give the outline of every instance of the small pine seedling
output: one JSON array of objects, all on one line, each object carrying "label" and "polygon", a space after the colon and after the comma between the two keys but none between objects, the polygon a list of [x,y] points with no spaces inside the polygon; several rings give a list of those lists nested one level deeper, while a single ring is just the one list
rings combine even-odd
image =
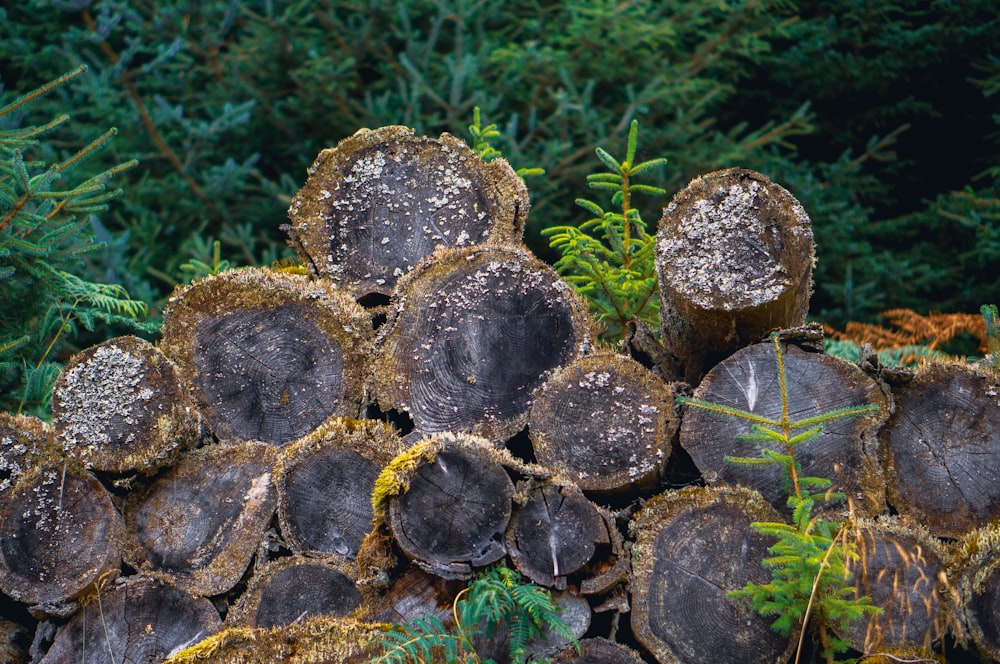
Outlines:
[{"label": "small pine seedling", "polygon": [[583,295],[605,326],[604,337],[624,339],[627,324],[634,319],[641,319],[653,329],[659,329],[659,296],[655,264],[655,235],[649,234],[638,210],[632,206],[633,194],[665,195],[665,189],[634,182],[635,178],[666,163],[666,158],[657,158],[635,164],[638,122],[634,119],[630,126],[625,159],[621,162],[599,146],[595,152],[609,172],[591,174],[587,177],[589,188],[611,193],[612,210],[606,210],[594,201],[582,198],[575,201],[594,216],[578,226],[556,226],[543,229],[542,234],[550,237],[550,245],[562,254],[555,267],[562,277]]},{"label": "small pine seedling", "polygon": [[519,573],[502,566],[493,566],[485,570],[457,595],[453,604],[454,628],[450,629],[434,616],[419,618],[405,625],[395,625],[376,639],[372,644],[380,655],[370,660],[370,664],[424,664],[443,661],[449,664],[492,664],[492,660],[481,660],[473,645],[475,637],[481,633],[491,639],[499,625],[506,624],[509,634],[509,654],[511,664],[524,664],[528,656],[528,643],[539,638],[545,638],[546,629],[575,643],[576,639],[569,628],[558,616],[558,608],[547,590],[524,582]]},{"label": "small pine seedling", "polygon": [[[477,105],[473,112],[473,122],[468,128],[472,140],[471,149],[482,159],[487,162],[502,156],[500,151],[489,142],[501,136],[496,124],[490,124],[485,127],[481,126],[481,110]],[[518,168],[515,173],[522,178],[532,176],[543,175],[546,170],[536,167]]]},{"label": "small pine seedling", "polygon": [[856,417],[878,410],[873,404],[843,408],[795,421],[789,417],[784,363],[778,335],[772,332],[771,337],[777,360],[782,406],[781,419],[772,419],[729,406],[686,397],[678,397],[678,403],[753,422],[751,431],[736,438],[741,442],[757,444],[762,448],[759,457],[727,457],[726,462],[749,466],[781,466],[789,488],[788,505],[792,511],[792,524],[776,522],[756,522],[751,525],[760,534],[776,537],[778,541],[769,550],[771,555],[762,562],[771,572],[771,581],[763,584],[750,583],[731,593],[730,597],[747,599],[760,615],[777,616],[771,626],[784,637],[799,632],[796,662],[801,654],[805,633],[812,617],[823,657],[829,663],[850,647],[830,631],[833,626],[845,631],[850,622],[882,612],[865,596],[858,597],[848,567],[848,561],[857,560],[858,555],[847,536],[848,524],[813,516],[812,511],[817,501],[843,501],[844,494],[830,491],[831,481],[825,478],[803,476],[794,453],[797,447],[818,437],[823,431],[824,424],[837,419]]}]

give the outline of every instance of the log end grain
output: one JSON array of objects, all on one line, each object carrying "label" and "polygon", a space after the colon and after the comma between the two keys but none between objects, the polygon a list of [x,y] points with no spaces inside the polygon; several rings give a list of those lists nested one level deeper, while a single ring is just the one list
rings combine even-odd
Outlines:
[{"label": "log end grain", "polygon": [[44,465],[54,465],[62,461],[62,449],[56,442],[52,426],[37,417],[0,412],[0,492],[7,491],[26,473],[33,467]]},{"label": "log end grain", "polygon": [[517,242],[521,237],[529,204],[525,185],[503,158],[485,163],[462,141],[446,133],[437,139],[413,136],[413,130],[399,125],[361,131],[341,141],[335,148],[323,150],[309,169],[309,178],[293,199],[289,211],[290,224],[285,227],[292,244],[317,274],[332,279],[359,298],[375,293],[388,295],[399,277],[413,269],[419,261],[439,248],[469,246],[486,242]]}]

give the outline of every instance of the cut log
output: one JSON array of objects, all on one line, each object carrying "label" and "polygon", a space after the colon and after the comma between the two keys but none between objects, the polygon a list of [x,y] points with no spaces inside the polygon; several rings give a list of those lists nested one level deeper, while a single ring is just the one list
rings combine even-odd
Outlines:
[{"label": "cut log", "polygon": [[330,561],[293,556],[272,561],[256,571],[243,595],[226,617],[227,625],[267,628],[282,627],[303,621],[307,616],[323,615],[337,617],[347,616],[362,605],[362,595],[355,583],[356,574],[350,566]]},{"label": "cut log", "polygon": [[445,624],[453,623],[453,604],[456,596],[465,585],[458,581],[449,581],[425,571],[417,565],[409,565],[403,573],[399,574],[388,589],[380,598],[373,612],[373,620],[383,623],[398,624],[405,624],[417,619],[432,616],[440,620]]},{"label": "cut log", "polygon": [[29,661],[27,645],[31,641],[30,637],[24,627],[7,619],[0,618],[0,662],[7,664],[25,664]]},{"label": "cut log", "polygon": [[510,520],[514,487],[501,461],[502,451],[494,449],[487,441],[466,435],[441,434],[420,442],[390,464],[379,478],[373,499],[377,519],[387,504],[387,518],[393,537],[402,551],[427,571],[449,579],[469,579],[480,568],[502,559],[507,552],[503,536]]},{"label": "cut log", "polygon": [[958,603],[962,610],[962,617],[966,631],[976,650],[988,661],[1000,661],[1000,521],[995,521],[985,526],[971,530],[954,545],[955,556],[953,576],[957,579]]},{"label": "cut log", "polygon": [[306,436],[330,416],[359,417],[365,390],[366,360],[371,324],[363,309],[346,294],[334,289],[330,283],[266,269],[246,268],[228,271],[190,285],[174,295],[165,314],[161,347],[179,366],[192,384],[197,400],[214,434],[221,439],[252,440],[281,444]]},{"label": "cut log", "polygon": [[849,629],[838,633],[855,649],[865,654],[889,653],[902,658],[934,658],[933,646],[944,637],[956,610],[949,593],[951,587],[945,570],[950,558],[941,544],[922,528],[904,525],[893,519],[882,518],[877,520],[861,519],[851,536],[853,546],[859,557],[856,561],[847,560],[859,596],[868,595],[873,605],[884,609],[882,614],[851,623]]},{"label": "cut log", "polygon": [[15,600],[37,607],[39,613],[48,613],[48,607],[76,598],[100,579],[117,572],[120,566],[123,527],[122,518],[113,505],[110,494],[94,476],[80,468],[47,465],[31,469],[12,487],[0,493],[0,590]]},{"label": "cut log", "polygon": [[282,450],[276,478],[279,499],[278,514],[282,534],[293,551],[313,555],[333,555],[353,560],[356,556],[363,537],[371,530],[373,517],[371,497],[376,479],[383,468],[396,456],[404,451],[405,445],[395,429],[381,422],[345,419],[336,419],[322,426],[301,441]]},{"label": "cut log", "polygon": [[63,460],[61,447],[56,444],[52,427],[40,419],[32,416],[16,415],[0,411],[0,493],[8,490],[30,469],[36,466],[61,464]]},{"label": "cut log", "polygon": [[[575,639],[581,638],[591,626],[592,613],[588,601],[571,592],[553,592],[552,599],[558,610],[559,617],[567,626]],[[492,634],[480,631],[472,641],[481,661],[492,661],[504,664],[509,664],[510,636],[508,625],[502,621]],[[527,645],[527,661],[544,661],[570,644],[570,640],[553,632],[547,628],[543,628],[541,637],[530,640]]]},{"label": "cut log", "polygon": [[581,356],[592,345],[592,326],[585,305],[553,269],[519,248],[492,246],[439,252],[399,282],[393,297],[395,305],[376,342],[374,389],[382,409],[407,410],[422,435],[446,431],[474,433],[500,444],[525,426],[532,393],[551,371]]},{"label": "cut log", "polygon": [[219,615],[207,599],[193,597],[180,589],[139,577],[131,577],[119,585],[115,585],[93,597],[81,611],[59,630],[53,643],[39,664],[62,664],[66,662],[79,662],[83,664],[121,664],[125,662],[160,662],[175,652],[198,642],[222,628]]},{"label": "cut log", "polygon": [[730,599],[726,594],[751,582],[760,584],[769,581],[769,574],[761,564],[774,540],[757,533],[750,524],[756,521],[781,521],[775,510],[755,492],[746,489],[698,488],[663,494],[652,498],[630,523],[630,531],[635,538],[632,559],[633,568],[631,625],[636,639],[652,653],[660,664],[700,663],[708,658],[715,664],[771,664],[785,661],[795,644],[771,629],[772,618],[758,615],[745,600]]},{"label": "cut log", "polygon": [[550,482],[528,487],[518,486],[523,498],[519,498],[506,534],[506,542],[511,560],[518,571],[536,584],[563,590],[567,588],[567,578],[576,575],[592,562],[599,548],[603,546],[605,556],[617,534],[611,514],[604,514],[574,486]]},{"label": "cut log", "polygon": [[[783,349],[789,418],[797,421],[846,407],[876,404],[880,410],[862,417],[844,418],[826,422],[822,433],[814,439],[796,446],[796,455],[801,475],[830,479],[833,483],[832,490],[845,492],[859,515],[876,516],[885,510],[885,486],[877,455],[877,430],[888,415],[888,401],[876,382],[854,365],[836,357],[804,351],[792,344]],[[760,445],[736,441],[737,435],[750,432],[752,422],[690,406],[684,411],[680,428],[680,445],[689,455],[709,485],[724,483],[756,489],[773,505],[784,511],[788,495],[779,466],[742,466],[725,461],[726,456],[760,457]],[[694,392],[695,398],[748,411],[769,419],[780,420],[782,413],[781,385],[773,344],[768,341],[742,349],[713,368]]]},{"label": "cut log", "polygon": [[331,148],[323,150],[309,169],[309,178],[292,200],[289,210],[290,225],[284,226],[293,246],[315,274],[328,277],[359,298],[372,294],[388,295],[399,278],[438,248],[469,246],[489,241],[510,243],[520,241],[529,204],[525,184],[502,158],[485,163],[462,141],[446,133],[438,139],[413,136],[413,130],[399,125],[360,131]]},{"label": "cut log", "polygon": [[804,323],[812,288],[811,271],[814,258],[813,238],[810,219],[798,201],[787,191],[759,173],[737,167],[699,176],[680,191],[662,213],[657,238],[657,270],[660,286],[662,339],[667,351],[683,362],[685,380],[693,386],[716,363],[742,346],[758,341],[774,329],[795,327]]},{"label": "cut log", "polygon": [[888,499],[898,512],[927,527],[936,536],[955,538],[974,528],[1000,518],[1000,412],[1000,379],[985,370],[968,365],[933,363],[923,368],[910,380],[898,380],[892,386],[897,410],[882,432],[882,460],[886,474]]},{"label": "cut log", "polygon": [[363,623],[347,618],[320,616],[305,618],[302,622],[281,628],[267,629],[236,627],[223,630],[165,660],[164,664],[313,664],[319,663],[338,664],[368,664],[374,655],[368,645],[383,631],[384,626]]},{"label": "cut log", "polygon": [[552,664],[643,664],[643,660],[637,652],[626,646],[601,638],[593,638],[580,641],[578,645],[565,648],[552,658]]},{"label": "cut log", "polygon": [[215,445],[193,451],[143,491],[133,495],[126,510],[127,533],[124,559],[135,569],[168,578],[178,586],[196,595],[211,596],[226,592],[235,586],[247,568],[275,511],[277,499],[272,480],[272,470],[276,460],[276,449],[259,441],[228,445]]},{"label": "cut log", "polygon": [[672,440],[679,423],[674,414],[674,393],[670,386],[633,360],[614,352],[600,352],[580,359],[554,372],[535,394],[528,420],[534,454],[539,463],[569,477],[582,489],[598,496],[647,489],[655,485],[662,475],[671,451]]},{"label": "cut log", "polygon": [[94,470],[122,473],[134,471],[150,472],[173,461],[180,453],[198,440],[200,432],[200,415],[173,363],[149,342],[134,336],[123,336],[87,349],[73,356],[55,384],[52,397],[53,424],[68,459],[75,460]]}]

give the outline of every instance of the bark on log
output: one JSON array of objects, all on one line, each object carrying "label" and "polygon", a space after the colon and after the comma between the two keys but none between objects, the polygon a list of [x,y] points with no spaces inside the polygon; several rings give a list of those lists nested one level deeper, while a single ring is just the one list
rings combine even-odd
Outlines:
[{"label": "bark on log", "polygon": [[109,573],[116,573],[120,565],[123,527],[122,518],[113,505],[110,494],[96,478],[86,471],[63,464],[34,467],[12,487],[0,493],[0,589],[11,598],[36,607],[39,613],[56,612],[55,605],[76,598]]},{"label": "bark on log", "polygon": [[637,652],[626,646],[601,638],[584,639],[578,643],[579,647],[571,646],[564,649],[553,657],[552,664],[643,664],[643,660]]},{"label": "bark on log", "polygon": [[124,559],[136,569],[168,578],[178,586],[196,595],[211,596],[226,592],[235,586],[247,568],[275,511],[277,499],[271,476],[277,453],[273,447],[263,443],[249,442],[230,445],[214,445],[194,451],[160,477],[144,491],[133,495],[126,510],[127,533]]},{"label": "bark on log", "polygon": [[309,178],[293,199],[289,211],[290,225],[284,226],[293,245],[315,274],[333,279],[358,298],[375,293],[389,295],[398,278],[438,248],[469,246],[489,241],[510,243],[520,241],[529,204],[526,187],[503,158],[484,163],[464,142],[446,133],[438,139],[414,136],[411,128],[392,126],[360,131],[331,148],[323,150],[309,169]]},{"label": "bark on log", "polygon": [[0,411],[0,493],[7,491],[30,469],[37,466],[62,462],[62,450],[56,443],[52,426],[33,416],[15,415]]},{"label": "bark on log", "polygon": [[359,417],[365,390],[366,363],[371,324],[363,309],[345,293],[335,290],[329,282],[264,269],[246,268],[228,271],[186,287],[174,295],[165,314],[161,347],[178,365],[193,385],[195,396],[214,434],[221,439],[256,440],[280,445],[305,436],[331,416]]},{"label": "bark on log", "polygon": [[390,464],[379,478],[373,500],[377,519],[384,518],[388,523],[395,541],[404,553],[427,571],[449,579],[469,579],[480,568],[502,559],[507,552],[503,537],[511,516],[514,486],[501,461],[504,452],[496,449],[485,440],[466,435],[440,434],[418,443]]},{"label": "bark on log", "polygon": [[627,357],[609,351],[586,356],[554,372],[535,394],[528,421],[534,453],[538,462],[572,479],[580,488],[597,496],[639,491],[654,486],[663,473],[679,423],[674,414],[674,394],[672,388],[651,372]]},{"label": "bark on log", "polygon": [[746,169],[732,168],[699,176],[678,193],[662,214],[657,237],[657,269],[661,292],[661,315],[662,337],[666,351],[683,361],[685,381],[695,386],[709,368],[739,348],[760,339],[774,329],[795,327],[804,323],[812,288],[811,273],[814,256],[811,222],[803,207],[790,193],[761,174]]},{"label": "bark on log", "polygon": [[278,517],[283,536],[293,551],[313,555],[333,555],[352,560],[356,557],[363,537],[370,531],[374,515],[371,500],[375,481],[382,469],[396,456],[405,450],[405,443],[391,426],[380,422],[345,419],[336,419],[322,426],[301,441],[282,450],[275,481],[278,491]]},{"label": "bark on log", "polygon": [[400,281],[394,294],[395,305],[376,342],[374,389],[381,408],[407,410],[422,435],[446,431],[474,433],[500,444],[526,425],[532,391],[542,383],[549,372],[581,356],[592,344],[591,324],[585,305],[550,267],[516,247],[489,246],[439,252]]},{"label": "bark on log", "polygon": [[72,619],[60,629],[52,645],[39,664],[63,664],[67,662],[79,662],[83,664],[122,664],[126,662],[160,662],[173,653],[193,644],[221,629],[221,621],[215,609],[207,599],[193,597],[180,589],[140,577],[132,577],[122,583],[101,591]]},{"label": "bark on log", "polygon": [[956,610],[950,596],[951,586],[945,570],[950,559],[943,546],[925,530],[884,518],[877,520],[861,520],[850,537],[859,557],[856,561],[848,561],[858,596],[867,595],[873,605],[883,609],[883,614],[851,623],[849,629],[839,634],[855,649],[865,654],[889,654],[903,658],[933,658],[933,646],[944,637]]},{"label": "bark on log", "polygon": [[308,616],[344,617],[361,607],[363,596],[355,584],[356,573],[351,566],[333,561],[292,556],[270,562],[256,571],[247,588],[226,618],[227,625],[266,628],[283,627],[302,621]]},{"label": "bark on log", "polygon": [[[876,516],[885,510],[885,486],[877,455],[877,430],[888,415],[888,401],[876,382],[854,365],[835,357],[803,351],[794,345],[786,345],[783,350],[789,415],[793,422],[841,408],[875,403],[880,411],[861,417],[839,419],[826,422],[822,433],[813,440],[796,446],[796,455],[801,475],[826,478],[833,482],[832,490],[845,492],[860,515]],[[760,453],[760,445],[737,442],[736,436],[751,431],[751,422],[689,406],[683,414],[680,430],[680,445],[689,455],[709,485],[723,483],[756,489],[779,510],[785,510],[787,495],[781,468],[775,466],[742,466],[724,461],[727,456],[757,457]],[[773,345],[769,341],[742,349],[713,368],[694,392],[695,398],[738,408],[771,419],[780,420],[782,413],[781,388]]]},{"label": "bark on log", "polygon": [[931,363],[909,380],[892,385],[897,410],[882,431],[882,460],[886,473],[888,499],[898,512],[925,526],[936,536],[956,538],[968,531],[1000,517],[1000,407],[1000,379],[988,372],[968,365]]},{"label": "bark on log", "polygon": [[573,485],[550,482],[539,484],[529,487],[519,485],[519,495],[515,500],[517,504],[506,532],[506,542],[512,564],[534,584],[566,590],[568,577],[588,576],[587,569],[592,564],[596,567],[596,557],[611,559],[612,540],[619,551],[618,534],[610,514],[603,513]]},{"label": "bark on log", "polygon": [[957,579],[958,598],[957,602],[961,608],[961,616],[966,632],[974,647],[984,660],[1000,661],[1000,521],[995,521],[985,526],[971,530],[954,545],[955,555],[953,577]]},{"label": "bark on log", "polygon": [[746,602],[729,599],[725,594],[750,582],[766,583],[769,576],[761,563],[773,541],[750,528],[753,521],[780,521],[778,513],[755,492],[746,489],[702,488],[662,494],[651,499],[633,519],[629,528],[634,537],[631,625],[636,638],[661,664],[700,663],[708,657],[716,664],[784,663],[794,644],[771,629],[772,618],[760,616]]},{"label": "bark on log", "polygon": [[182,451],[197,442],[200,434],[200,415],[173,363],[149,342],[134,336],[123,336],[92,347],[73,356],[56,382],[52,396],[53,425],[67,457],[95,470],[122,473],[133,471],[150,472],[173,461]]}]

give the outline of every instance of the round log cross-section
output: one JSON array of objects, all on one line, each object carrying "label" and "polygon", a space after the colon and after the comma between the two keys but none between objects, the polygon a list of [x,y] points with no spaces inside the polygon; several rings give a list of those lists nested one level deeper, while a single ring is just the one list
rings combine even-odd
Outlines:
[{"label": "round log cross-section", "polygon": [[959,601],[968,635],[978,651],[989,661],[1000,661],[1000,521],[995,521],[985,526],[971,530],[955,545],[956,554],[954,564],[958,581]]},{"label": "round log cross-section", "polygon": [[657,236],[657,269],[661,293],[661,320],[663,344],[668,352],[683,362],[685,380],[694,386],[711,366],[740,347],[756,341],[775,329],[795,327],[804,323],[812,287],[811,275],[814,253],[811,223],[803,207],[789,192],[759,173],[737,167],[700,176],[677,194],[663,212]]},{"label": "round log cross-section", "polygon": [[661,475],[671,451],[671,442],[679,424],[674,415],[673,393],[669,385],[637,362],[615,352],[602,352],[586,356],[554,372],[535,394],[529,416],[529,431],[537,462],[570,477],[582,490],[596,494],[613,494],[652,486]]},{"label": "round log cross-section", "polygon": [[935,536],[955,538],[974,528],[1000,518],[1000,410],[1000,379],[988,372],[968,365],[933,363],[920,370],[912,380],[892,385],[897,410],[883,430],[881,451],[887,482],[887,497],[898,512],[926,526]]},{"label": "round log cross-section", "polygon": [[321,427],[304,439],[282,450],[276,481],[279,496],[278,515],[282,533],[292,549],[297,552],[318,555],[331,555],[354,560],[363,538],[371,529],[373,516],[371,497],[376,479],[384,466],[405,449],[404,441],[391,426],[377,421],[337,419]]},{"label": "round log cross-section", "polygon": [[173,296],[165,316],[162,347],[189,378],[210,428],[221,439],[256,440],[280,445],[307,435],[329,417],[360,415],[371,323],[362,309],[349,295],[333,288],[331,283],[264,269],[248,268],[225,272],[193,284]]},{"label": "round log cross-section", "polygon": [[149,471],[170,462],[182,451],[197,441],[200,431],[200,416],[172,361],[149,342],[134,336],[125,336],[110,340],[74,355],[55,384],[52,397],[53,423],[67,458],[79,461],[94,470],[122,473],[135,470]]},{"label": "round log cross-section", "polygon": [[56,444],[52,426],[37,417],[0,412],[0,492],[6,491],[15,484],[17,480],[32,468],[50,463],[60,463],[62,459],[62,449]]},{"label": "round log cross-section", "polygon": [[271,446],[256,441],[228,446],[214,445],[191,452],[141,493],[134,494],[126,512],[126,535],[125,558],[134,568],[167,576],[178,586],[198,595],[213,596],[229,591],[242,577],[275,511],[277,498],[271,477],[277,451]]},{"label": "round log cross-section", "polygon": [[290,224],[284,227],[293,245],[315,273],[335,280],[359,298],[373,293],[388,295],[399,278],[437,248],[469,246],[486,242],[519,242],[529,204],[525,185],[503,158],[484,163],[463,141],[445,133],[438,139],[413,136],[412,128],[392,126],[360,131],[330,149],[323,150],[309,169],[309,178],[293,199],[289,211]]},{"label": "round log cross-section", "polygon": [[175,587],[139,577],[132,577],[120,585],[111,586],[94,598],[57,632],[55,640],[39,664],[62,664],[66,662],[80,662],[86,664],[122,664],[126,662],[161,662],[171,654],[196,643],[220,630],[222,625],[219,615],[209,600],[194,597]]},{"label": "round log cross-section", "polygon": [[510,521],[514,486],[505,469],[493,455],[494,451],[481,439],[443,435],[417,444],[403,456],[412,460],[404,490],[388,499],[388,514],[391,531],[401,550],[427,571],[449,579],[469,579],[476,568],[484,567],[504,557],[507,552],[503,535]]},{"label": "round log cross-section", "polygon": [[0,493],[0,591],[25,604],[57,604],[76,597],[108,573],[116,573],[120,565],[123,527],[122,518],[113,505],[110,494],[96,478],[88,472],[71,469],[62,464],[36,467],[27,472],[14,486]]},{"label": "round log cross-section", "polygon": [[[812,440],[796,445],[795,454],[802,476],[826,478],[833,482],[832,490],[846,492],[859,514],[875,516],[884,510],[885,488],[876,452],[878,426],[888,416],[887,400],[877,384],[854,364],[832,356],[804,351],[797,346],[788,344],[783,351],[788,410],[792,423],[842,408],[875,404],[880,410],[860,417],[835,419],[824,423],[822,433]],[[750,432],[753,422],[691,406],[686,408],[680,425],[680,443],[709,484],[726,483],[756,489],[779,510],[785,510],[788,493],[780,466],[744,466],[727,461],[726,457],[759,457],[761,449],[760,444],[737,441],[738,435]],[[773,342],[750,345],[722,361],[708,373],[692,395],[697,399],[740,409],[774,421],[782,418],[781,384]],[[792,428],[790,435],[802,433],[803,428]]]},{"label": "round log cross-section", "polygon": [[579,357],[593,343],[587,308],[551,268],[519,248],[493,246],[440,252],[401,280],[394,295],[395,306],[376,343],[374,384],[380,405],[409,411],[418,432],[429,434],[446,431],[469,432],[501,443],[525,425],[533,391],[542,383],[549,372]]},{"label": "round log cross-section", "polygon": [[715,664],[770,664],[783,661],[792,648],[792,642],[771,629],[772,618],[755,613],[747,601],[728,598],[726,594],[749,583],[767,583],[769,575],[761,563],[774,541],[750,528],[753,521],[780,521],[776,511],[754,492],[744,489],[699,489],[662,494],[650,500],[629,525],[636,538],[632,558],[633,571],[631,624],[636,637],[662,664],[676,664],[711,661]]}]

